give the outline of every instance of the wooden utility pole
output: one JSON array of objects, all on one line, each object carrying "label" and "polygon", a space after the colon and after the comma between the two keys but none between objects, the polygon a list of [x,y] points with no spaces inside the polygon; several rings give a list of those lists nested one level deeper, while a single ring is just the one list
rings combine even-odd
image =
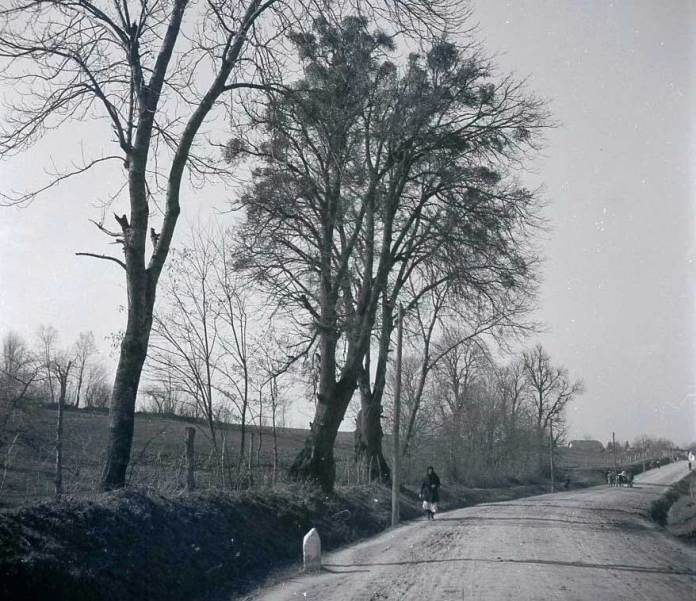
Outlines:
[{"label": "wooden utility pole", "polygon": [[254,436],[254,431],[250,432],[249,442],[248,463],[248,469],[250,473],[251,473],[253,462],[253,458]]},{"label": "wooden utility pole", "polygon": [[549,457],[550,467],[551,489],[552,494],[555,489],[554,468],[553,445],[554,441],[553,436],[553,429],[552,420],[549,420],[549,432],[550,436],[549,445]]},{"label": "wooden utility pole", "polygon": [[616,447],[615,436],[615,432],[612,432],[612,440],[613,460],[615,470],[617,468]]},{"label": "wooden utility pole", "polygon": [[400,303],[398,315],[397,342],[396,373],[396,384],[394,402],[393,450],[392,483],[392,527],[397,526],[400,520],[399,507],[400,473],[400,439],[399,441],[400,425],[401,379],[402,355],[403,323],[403,307]]}]

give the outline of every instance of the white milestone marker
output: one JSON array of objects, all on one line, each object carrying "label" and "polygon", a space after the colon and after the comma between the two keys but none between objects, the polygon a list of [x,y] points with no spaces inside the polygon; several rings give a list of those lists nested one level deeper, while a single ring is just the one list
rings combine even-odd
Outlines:
[{"label": "white milestone marker", "polygon": [[303,540],[303,551],[304,567],[305,571],[318,571],[321,567],[321,542],[319,534],[316,528],[312,528],[305,536]]}]

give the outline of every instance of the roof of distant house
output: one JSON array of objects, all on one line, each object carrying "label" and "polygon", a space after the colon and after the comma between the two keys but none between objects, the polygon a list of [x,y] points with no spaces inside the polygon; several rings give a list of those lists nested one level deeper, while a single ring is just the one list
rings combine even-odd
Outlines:
[{"label": "roof of distant house", "polygon": [[604,446],[601,441],[595,440],[573,440],[568,443],[568,448],[575,448],[581,450],[603,450]]}]

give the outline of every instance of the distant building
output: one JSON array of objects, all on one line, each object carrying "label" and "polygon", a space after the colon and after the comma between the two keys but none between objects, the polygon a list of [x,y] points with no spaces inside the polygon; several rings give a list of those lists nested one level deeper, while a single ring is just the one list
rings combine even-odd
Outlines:
[{"label": "distant building", "polygon": [[600,441],[596,440],[573,440],[568,443],[568,448],[582,451],[586,451],[601,452],[605,450],[604,445]]}]

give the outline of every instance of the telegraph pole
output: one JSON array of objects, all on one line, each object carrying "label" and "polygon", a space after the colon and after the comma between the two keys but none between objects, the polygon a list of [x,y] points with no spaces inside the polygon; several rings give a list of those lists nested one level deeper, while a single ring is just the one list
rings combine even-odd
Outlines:
[{"label": "telegraph pole", "polygon": [[400,520],[399,503],[400,475],[400,443],[399,439],[400,429],[401,375],[402,353],[403,325],[403,307],[400,303],[398,315],[397,338],[396,377],[396,384],[394,402],[393,448],[392,479],[392,527],[397,526]]},{"label": "telegraph pole", "polygon": [[615,436],[615,432],[612,432],[612,440],[613,458],[614,466],[615,470],[617,468],[616,447]]},{"label": "telegraph pole", "polygon": [[549,430],[550,436],[549,447],[549,451],[551,486],[551,491],[553,494],[555,487],[554,475],[553,446],[553,435],[552,418],[549,422]]}]

